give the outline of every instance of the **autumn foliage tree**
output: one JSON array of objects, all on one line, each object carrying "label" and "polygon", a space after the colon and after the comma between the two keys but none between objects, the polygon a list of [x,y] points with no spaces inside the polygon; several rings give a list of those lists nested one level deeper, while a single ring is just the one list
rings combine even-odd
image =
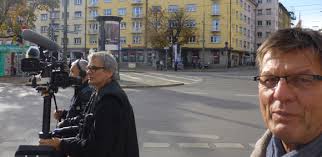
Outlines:
[{"label": "autumn foliage tree", "polygon": [[0,38],[13,38],[13,40],[17,40],[15,38],[21,34],[21,30],[27,28],[34,28],[34,23],[37,19],[35,12],[38,10],[47,10],[50,8],[54,7],[54,8],[58,6],[58,0],[0,0]]},{"label": "autumn foliage tree", "polygon": [[[170,12],[166,10],[159,7],[152,7],[154,8],[149,8],[148,13],[146,18],[147,39],[149,46],[155,49],[162,49],[165,47],[170,47],[176,44],[180,45],[178,47],[188,43],[189,39],[190,38],[196,35],[197,31],[196,27],[191,27],[189,24],[192,20],[189,14],[182,8],[175,11]],[[173,57],[170,55],[171,59]]]}]

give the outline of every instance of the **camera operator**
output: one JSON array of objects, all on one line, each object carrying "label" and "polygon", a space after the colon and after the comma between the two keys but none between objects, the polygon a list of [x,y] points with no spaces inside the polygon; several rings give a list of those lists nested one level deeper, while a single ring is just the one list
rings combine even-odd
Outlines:
[{"label": "camera operator", "polygon": [[115,59],[112,55],[105,52],[97,52],[89,55],[89,64],[87,72],[89,77],[89,84],[95,87],[95,94],[93,94],[86,109],[84,123],[80,130],[79,134],[73,138],[62,139],[58,138],[46,139],[40,139],[39,144],[52,146],[66,156],[77,157],[87,157],[91,156],[98,157],[139,157],[139,153],[136,129],[134,115],[132,107],[125,92],[121,88],[116,79],[115,73],[117,68],[117,63]]},{"label": "camera operator", "polygon": [[86,107],[87,102],[88,102],[93,91],[93,89],[89,86],[88,81],[88,77],[86,73],[87,69],[88,62],[87,61],[82,59],[78,59],[71,64],[70,73],[70,77],[80,78],[82,82],[83,83],[79,86],[75,86],[74,94],[71,100],[71,102],[69,110],[56,110],[54,113],[54,118],[59,121],[63,120],[57,124],[57,127],[60,128],[70,126],[77,126],[79,123],[82,118],[83,120],[83,113]]}]

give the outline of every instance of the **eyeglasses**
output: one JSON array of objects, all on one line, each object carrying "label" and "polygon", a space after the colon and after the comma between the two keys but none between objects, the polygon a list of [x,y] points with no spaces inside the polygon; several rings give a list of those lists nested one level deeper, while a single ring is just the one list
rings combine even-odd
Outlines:
[{"label": "eyeglasses", "polygon": [[281,78],[284,78],[287,84],[293,87],[297,88],[301,88],[301,89],[305,88],[312,87],[316,81],[320,81],[322,80],[322,76],[320,75],[299,74],[298,74],[296,75],[282,76],[266,75],[258,76],[254,77],[254,81],[258,81],[263,85],[268,88],[272,88],[276,87]]},{"label": "eyeglasses", "polygon": [[96,71],[101,69],[105,69],[105,67],[89,66],[87,66],[87,69],[92,72],[96,72]]}]

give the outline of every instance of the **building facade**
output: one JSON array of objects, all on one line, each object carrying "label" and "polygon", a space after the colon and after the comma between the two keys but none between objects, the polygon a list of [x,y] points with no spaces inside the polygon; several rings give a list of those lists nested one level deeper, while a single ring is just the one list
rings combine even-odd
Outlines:
[{"label": "building facade", "polygon": [[[160,7],[170,12],[183,8],[187,14],[191,17],[191,25],[197,29],[197,34],[187,44],[181,45],[181,59],[186,67],[191,66],[196,63],[208,64],[212,67],[223,67],[228,66],[228,55],[230,55],[230,66],[236,66],[254,63],[255,53],[256,49],[269,34],[278,29],[280,25],[290,22],[285,22],[284,18],[279,17],[279,12],[284,13],[286,9],[279,9],[279,4],[277,0],[204,0],[200,1],[188,0],[81,0],[68,0],[68,32],[67,46],[72,58],[74,58],[88,53],[90,49],[97,49],[98,45],[99,25],[95,18],[98,16],[119,16],[123,18],[120,24],[121,62],[134,62],[151,65],[155,65],[156,61],[159,60],[159,52],[166,50],[155,50],[147,46],[146,36],[145,25],[146,9],[154,7]],[[51,25],[56,29],[54,38],[59,44],[63,45],[63,0],[60,3],[60,8],[55,9],[52,13],[44,12],[39,12],[35,30],[44,35],[48,35],[48,30]],[[113,46],[113,41],[108,40],[111,46],[105,47],[110,50],[116,50]],[[168,53],[172,52],[170,47]]]},{"label": "building facade", "polygon": [[288,28],[290,28],[291,24],[291,18],[290,14],[284,6],[276,0],[257,0],[258,4],[257,12],[256,27],[256,39],[257,49],[269,35],[279,29]]}]

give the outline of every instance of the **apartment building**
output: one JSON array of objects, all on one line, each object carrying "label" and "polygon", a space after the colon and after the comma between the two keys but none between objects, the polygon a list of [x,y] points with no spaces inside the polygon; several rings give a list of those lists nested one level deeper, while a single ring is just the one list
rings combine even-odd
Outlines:
[{"label": "apartment building", "polygon": [[257,0],[258,4],[257,12],[256,25],[256,35],[257,49],[269,35],[279,29],[285,28],[289,28],[291,24],[291,18],[290,14],[284,6],[276,0]]},{"label": "apartment building", "polygon": [[[88,49],[85,43],[86,34],[85,29],[85,6],[86,0],[67,0],[67,18],[68,22],[67,27],[68,36],[67,41],[68,53],[67,57],[75,58],[84,57],[85,53]],[[64,42],[63,38],[64,18],[64,0],[60,0],[59,7],[49,11],[50,12],[44,11],[37,11],[38,18],[35,23],[35,27],[36,25],[35,31],[43,35],[51,38],[63,47],[63,42]],[[54,33],[50,33],[50,27],[53,27]],[[53,38],[52,35],[53,34]]]},{"label": "apartment building", "polygon": [[[170,12],[183,8],[187,14],[191,17],[190,27],[194,27],[198,30],[196,36],[189,39],[189,43],[182,45],[181,50],[181,59],[186,66],[190,66],[194,63],[199,62],[209,64],[214,67],[219,66],[227,66],[228,62],[228,54],[230,54],[231,64],[233,66],[248,64],[254,61],[256,45],[255,29],[256,27],[256,13],[257,2],[254,0],[205,0],[201,1],[189,0],[151,0],[147,1],[143,0],[69,0],[68,11],[68,30],[74,32],[79,32],[76,34],[68,33],[68,51],[74,54],[88,52],[91,48],[96,50],[98,46],[99,25],[95,18],[97,16],[119,16],[123,18],[120,24],[121,34],[120,38],[121,46],[121,62],[135,62],[147,64],[153,64],[158,58],[158,51],[165,51],[163,50],[154,50],[146,46],[145,34],[144,23],[147,8],[160,7],[165,9]],[[52,22],[56,30],[55,35],[55,40],[61,45],[63,41],[63,34],[62,30],[63,26],[63,6],[62,8],[63,1],[61,1],[60,8],[54,10],[51,14],[44,12],[39,12],[39,17],[36,24],[36,30],[44,35],[48,35],[48,28]]]}]

